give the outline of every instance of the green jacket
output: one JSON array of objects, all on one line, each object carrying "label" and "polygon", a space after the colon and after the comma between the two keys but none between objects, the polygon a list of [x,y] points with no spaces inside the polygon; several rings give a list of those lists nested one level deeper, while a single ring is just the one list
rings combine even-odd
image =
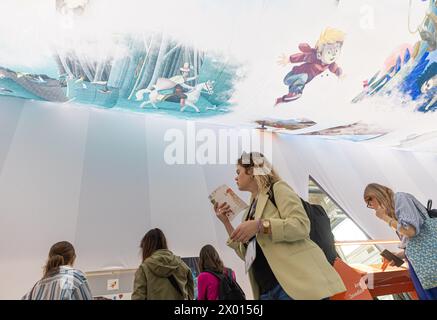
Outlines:
[{"label": "green jacket", "polygon": [[[187,265],[182,261],[180,257],[176,256],[169,250],[163,249],[155,252],[141,264],[137,270],[135,275],[133,292],[132,296],[132,300],[176,300],[193,299],[194,295],[194,283],[191,271]],[[172,274],[183,294],[182,296],[168,279]]]}]

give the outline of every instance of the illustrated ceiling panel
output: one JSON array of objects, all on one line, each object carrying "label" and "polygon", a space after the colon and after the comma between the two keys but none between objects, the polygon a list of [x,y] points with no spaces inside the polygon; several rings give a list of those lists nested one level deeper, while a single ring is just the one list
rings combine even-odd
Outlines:
[{"label": "illustrated ceiling panel", "polygon": [[437,0],[392,0],[374,1],[312,0],[310,5],[304,0],[248,1],[162,1],[52,0],[30,1],[2,1],[0,7],[4,13],[0,23],[0,95],[64,104],[70,107],[111,109],[127,112],[154,114],[179,119],[267,128],[280,132],[383,144],[413,150],[437,151],[437,94]]}]

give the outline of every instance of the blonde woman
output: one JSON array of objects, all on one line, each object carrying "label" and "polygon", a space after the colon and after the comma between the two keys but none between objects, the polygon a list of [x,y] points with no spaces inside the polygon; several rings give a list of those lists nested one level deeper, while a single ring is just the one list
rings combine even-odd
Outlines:
[{"label": "blonde woman", "polygon": [[[425,224],[428,214],[426,209],[415,197],[410,194],[401,192],[394,193],[390,188],[376,183],[372,183],[366,186],[364,193],[364,199],[368,208],[375,210],[375,215],[380,219],[386,222],[391,228],[395,229],[401,240],[400,249],[403,250],[395,254],[402,259],[404,259],[408,262],[410,275],[418,295],[421,300],[437,300],[437,287],[424,289],[420,280],[426,278],[428,283],[431,277],[437,285],[437,274],[435,270],[437,269],[437,263],[435,250],[437,247],[437,238],[431,235],[426,242],[421,245],[419,250],[423,250],[423,256],[430,260],[424,261],[423,265],[427,264],[427,268],[421,268],[421,266],[416,264],[414,268],[409,258],[407,249],[411,240],[428,232]],[[387,264],[388,260],[383,262]],[[417,251],[413,254],[417,255]]]},{"label": "blonde woman", "polygon": [[[319,299],[324,299],[346,290],[340,277],[329,263],[323,252],[309,237],[310,223],[299,198],[292,188],[282,181],[261,153],[244,153],[238,161],[235,180],[240,191],[251,192],[251,200],[249,209],[245,213],[242,222],[235,230],[227,217],[230,211],[229,204],[215,204],[214,209],[217,216],[224,225],[229,235],[228,245],[235,250],[238,256],[244,260],[249,241],[255,240],[256,252],[255,258],[248,271],[254,298],[264,300]],[[274,193],[276,206],[269,200],[269,193],[272,188]]]}]

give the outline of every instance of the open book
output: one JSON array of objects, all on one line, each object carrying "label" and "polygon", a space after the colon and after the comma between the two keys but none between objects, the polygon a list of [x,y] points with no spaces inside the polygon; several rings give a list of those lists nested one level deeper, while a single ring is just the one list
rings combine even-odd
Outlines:
[{"label": "open book", "polygon": [[379,254],[383,257],[389,261],[393,261],[396,267],[400,267],[405,261],[401,259],[397,256],[388,250],[386,249]]},{"label": "open book", "polygon": [[248,206],[233,190],[226,185],[222,185],[216,189],[209,195],[209,199],[213,205],[216,203],[221,204],[225,202],[229,205],[232,212],[227,216],[231,222],[241,211],[245,210]]}]

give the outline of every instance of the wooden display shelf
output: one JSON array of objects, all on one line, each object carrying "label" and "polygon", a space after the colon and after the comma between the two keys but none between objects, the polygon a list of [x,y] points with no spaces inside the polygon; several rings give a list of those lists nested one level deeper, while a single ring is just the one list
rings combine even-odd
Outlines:
[{"label": "wooden display shelf", "polygon": [[392,294],[409,293],[413,299],[417,300],[418,297],[410,277],[409,272],[407,267],[390,267],[389,265],[385,271],[381,271],[381,265],[373,265],[351,264],[350,266],[363,275],[367,274],[367,285],[370,292],[373,297],[388,295]]}]

